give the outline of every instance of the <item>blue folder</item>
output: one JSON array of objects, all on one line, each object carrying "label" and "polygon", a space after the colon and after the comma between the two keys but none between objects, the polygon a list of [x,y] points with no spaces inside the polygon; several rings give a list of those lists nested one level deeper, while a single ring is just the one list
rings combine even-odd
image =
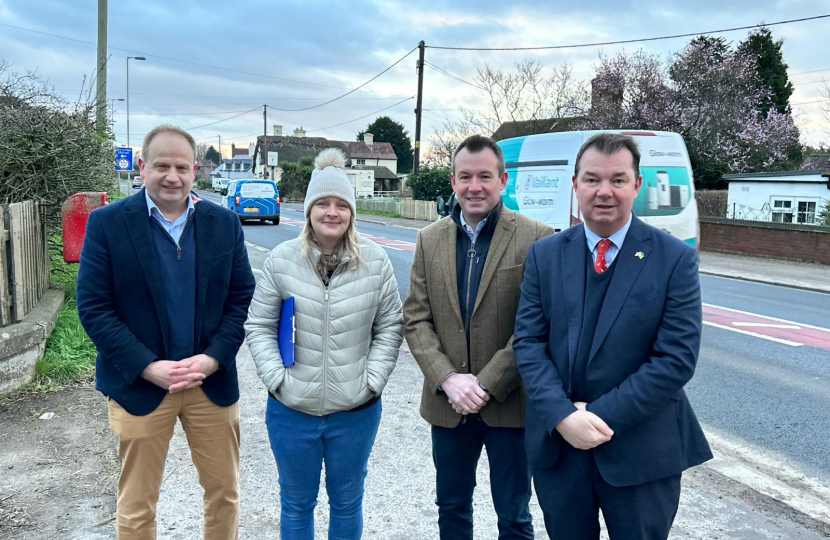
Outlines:
[{"label": "blue folder", "polygon": [[279,320],[278,337],[279,350],[285,367],[289,367],[294,365],[295,355],[295,338],[296,334],[294,321],[295,303],[295,298],[292,296],[283,301]]}]

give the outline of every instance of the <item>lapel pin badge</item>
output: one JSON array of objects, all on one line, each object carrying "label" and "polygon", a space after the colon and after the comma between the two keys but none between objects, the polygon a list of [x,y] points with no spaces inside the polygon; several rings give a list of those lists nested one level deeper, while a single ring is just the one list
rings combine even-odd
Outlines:
[{"label": "lapel pin badge", "polygon": [[643,259],[644,257],[644,253],[641,251],[639,251],[635,253],[635,256],[639,259]]}]

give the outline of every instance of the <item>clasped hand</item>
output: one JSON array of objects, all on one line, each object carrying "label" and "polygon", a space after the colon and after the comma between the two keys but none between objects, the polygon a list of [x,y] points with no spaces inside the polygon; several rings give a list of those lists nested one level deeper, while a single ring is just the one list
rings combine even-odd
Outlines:
[{"label": "clasped hand", "polygon": [[490,399],[489,393],[480,387],[478,379],[473,374],[452,374],[442,383],[441,388],[449,398],[449,402],[455,411],[464,415],[477,413]]},{"label": "clasped hand", "polygon": [[573,412],[558,423],[555,428],[565,440],[575,448],[583,450],[594,448],[610,440],[614,434],[610,427],[598,416],[587,410],[585,402],[574,402],[578,410]]},{"label": "clasped hand", "polygon": [[161,360],[150,363],[141,374],[143,378],[172,393],[200,386],[203,380],[218,370],[219,365],[216,359],[203,353],[179,361]]}]

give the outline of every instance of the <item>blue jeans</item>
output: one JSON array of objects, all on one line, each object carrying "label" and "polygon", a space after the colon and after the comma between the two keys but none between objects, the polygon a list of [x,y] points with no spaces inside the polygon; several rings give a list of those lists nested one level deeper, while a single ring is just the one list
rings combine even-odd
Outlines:
[{"label": "blue jeans", "polygon": [[[512,428],[490,427],[477,414],[469,415],[455,428],[432,426],[433,458],[436,469],[436,503],[439,509],[439,530],[441,540],[473,540],[473,492],[476,485],[476,471],[482,448],[486,447],[490,468],[490,480],[493,503],[498,519],[498,539],[503,540],[532,540],[534,535],[529,505],[531,494],[531,478],[524,445],[524,429]],[[492,538],[494,533],[488,531],[487,536]]]},{"label": "blue jeans", "polygon": [[314,538],[314,521],[313,512],[316,505],[323,462],[326,469],[326,488],[329,500],[330,514],[328,540],[355,540],[361,538],[363,527],[362,501],[368,460],[377,433],[382,409],[380,400],[365,409],[333,413],[325,416],[314,416],[289,408],[274,398],[269,398],[266,409],[266,424],[271,446],[278,468],[281,506],[280,537],[284,540],[310,540]]}]

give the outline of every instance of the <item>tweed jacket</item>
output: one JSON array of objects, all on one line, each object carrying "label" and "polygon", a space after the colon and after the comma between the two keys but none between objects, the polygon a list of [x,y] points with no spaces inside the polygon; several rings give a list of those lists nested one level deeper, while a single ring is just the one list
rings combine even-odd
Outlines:
[{"label": "tweed jacket", "polygon": [[493,427],[524,427],[526,393],[517,370],[512,345],[513,326],[519,299],[522,276],[530,244],[554,232],[552,228],[503,207],[490,244],[470,322],[470,366],[467,365],[467,343],[458,297],[456,250],[458,227],[451,218],[445,218],[419,231],[410,279],[410,283],[404,304],[404,334],[409,347],[425,376],[419,413],[432,425],[453,428],[461,421],[462,415],[454,411],[445,394],[437,389],[440,383],[453,372],[474,374],[491,394],[491,399],[478,413],[487,425]]}]

